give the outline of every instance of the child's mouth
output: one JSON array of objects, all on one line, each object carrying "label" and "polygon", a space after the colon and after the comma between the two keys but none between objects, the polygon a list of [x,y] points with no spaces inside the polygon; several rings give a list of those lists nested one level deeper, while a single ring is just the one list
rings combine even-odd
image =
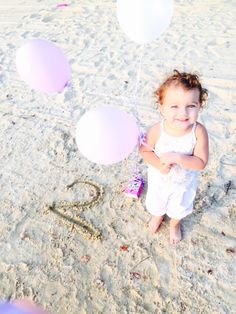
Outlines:
[{"label": "child's mouth", "polygon": [[189,119],[187,118],[183,119],[177,119],[177,121],[182,122],[188,122]]}]

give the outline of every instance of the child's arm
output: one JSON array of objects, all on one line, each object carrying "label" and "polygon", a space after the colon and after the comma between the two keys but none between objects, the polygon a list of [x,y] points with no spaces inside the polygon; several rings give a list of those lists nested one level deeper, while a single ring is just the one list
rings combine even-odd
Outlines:
[{"label": "child's arm", "polygon": [[144,160],[149,164],[158,169],[161,173],[166,174],[170,171],[171,166],[169,164],[160,162],[160,158],[155,154],[154,150],[155,144],[160,135],[160,131],[161,131],[159,122],[151,127],[147,133],[145,142],[147,145],[142,144],[140,147],[140,153]]},{"label": "child's arm", "polygon": [[198,123],[196,129],[196,143],[193,154],[191,156],[172,152],[163,154],[160,158],[161,163],[162,162],[171,163],[175,163],[185,168],[196,170],[200,170],[204,169],[208,161],[209,150],[208,137],[207,131],[203,125]]}]

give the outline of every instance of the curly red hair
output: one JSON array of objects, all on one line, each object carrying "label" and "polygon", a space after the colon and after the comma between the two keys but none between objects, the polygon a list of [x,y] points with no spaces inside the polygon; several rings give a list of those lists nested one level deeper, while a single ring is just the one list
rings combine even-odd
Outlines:
[{"label": "curly red hair", "polygon": [[172,85],[176,86],[180,86],[187,90],[196,89],[198,89],[200,93],[199,96],[199,100],[201,107],[203,106],[206,101],[208,97],[208,90],[202,87],[199,77],[197,74],[193,73],[180,72],[176,70],[174,70],[172,75],[171,75],[165,79],[165,80],[161,85],[155,92],[155,96],[157,97],[157,101],[161,106],[163,103],[167,88],[171,86]]}]

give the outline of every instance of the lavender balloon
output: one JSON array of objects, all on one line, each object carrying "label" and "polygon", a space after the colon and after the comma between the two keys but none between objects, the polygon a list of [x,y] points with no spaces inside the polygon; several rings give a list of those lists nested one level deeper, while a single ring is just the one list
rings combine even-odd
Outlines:
[{"label": "lavender balloon", "polygon": [[34,39],[29,41],[20,48],[18,50],[16,56],[16,66],[19,74],[22,79],[32,88],[38,91],[49,93],[58,92],[62,91],[68,82],[71,75],[70,68],[65,56],[57,46],[49,41],[42,39]]},{"label": "lavender balloon", "polygon": [[106,165],[116,163],[126,158],[133,150],[138,141],[139,131],[135,120],[133,116],[119,109],[111,107],[103,107],[88,111],[82,117],[77,124],[76,135],[76,140],[78,148],[83,155],[89,160],[95,163]]}]

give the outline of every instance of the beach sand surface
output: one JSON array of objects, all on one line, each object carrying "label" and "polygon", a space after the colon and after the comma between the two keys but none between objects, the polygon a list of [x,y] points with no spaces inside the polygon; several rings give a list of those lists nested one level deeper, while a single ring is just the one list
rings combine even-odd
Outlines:
[{"label": "beach sand surface", "polygon": [[[11,0],[0,3],[0,231],[0,299],[21,299],[27,297],[52,312],[60,314],[127,313],[141,314],[145,313],[236,313],[236,204],[236,146],[235,142],[236,126],[236,29],[235,22],[236,10],[235,1],[214,0],[210,1],[175,1],[175,10],[171,25],[161,37],[145,47],[135,44],[124,35],[117,22],[115,1],[75,0],[67,1],[68,6],[57,8],[58,1],[22,0]],[[152,93],[163,78],[175,68],[181,71],[196,71],[201,74],[203,85],[209,89],[209,101],[199,117],[208,130],[210,141],[210,158],[208,166],[201,174],[194,212],[183,221],[183,239],[175,248],[169,244],[168,218],[164,221],[158,233],[153,236],[148,233],[147,226],[150,216],[144,206],[146,186],[139,200],[125,197],[122,191],[137,165],[146,183],[146,165],[141,159],[136,149],[125,161],[109,166],[103,166],[90,162],[78,151],[75,140],[76,124],[86,111],[105,105],[110,105],[132,113],[140,120],[143,131],[160,119]],[[72,79],[62,93],[50,95],[34,91],[22,81],[16,70],[15,61],[16,52],[28,39],[41,38],[49,40],[58,45],[66,55],[72,70]],[[72,202],[83,203],[93,199],[91,206],[77,208]],[[138,65],[142,62],[138,80]],[[71,203],[63,207],[62,202]]]}]

